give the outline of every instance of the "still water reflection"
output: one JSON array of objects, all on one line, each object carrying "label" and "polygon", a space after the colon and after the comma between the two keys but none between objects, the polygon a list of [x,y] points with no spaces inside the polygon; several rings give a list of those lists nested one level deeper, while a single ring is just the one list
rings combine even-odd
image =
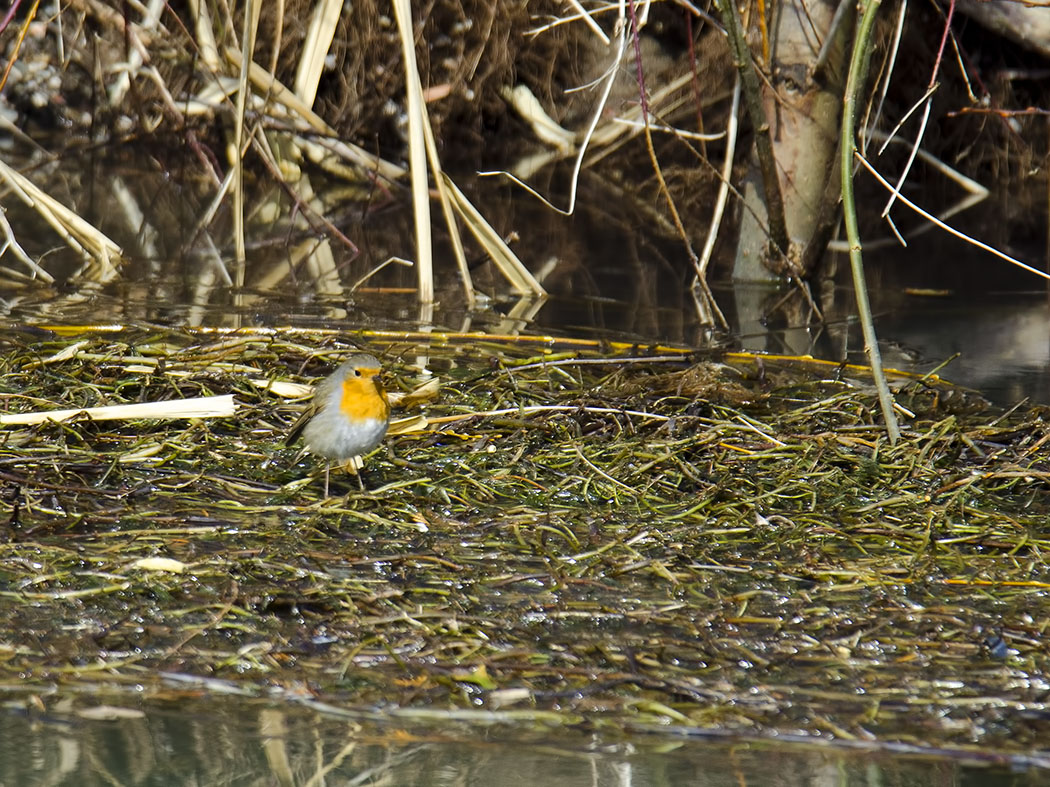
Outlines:
[{"label": "still water reflection", "polygon": [[699,742],[652,735],[605,739],[582,731],[519,729],[503,726],[436,726],[336,719],[307,710],[232,699],[181,699],[177,702],[124,705],[118,708],[81,702],[27,715],[22,702],[12,703],[0,717],[0,785],[380,785],[504,785],[508,787],[531,785],[614,785],[625,787],[783,785],[1030,785],[1050,782],[1044,770],[962,762],[951,758],[905,756],[766,742]]}]

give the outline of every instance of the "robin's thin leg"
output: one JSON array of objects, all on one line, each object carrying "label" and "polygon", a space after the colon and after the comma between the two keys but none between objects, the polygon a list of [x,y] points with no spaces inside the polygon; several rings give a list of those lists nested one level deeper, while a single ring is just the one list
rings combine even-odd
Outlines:
[{"label": "robin's thin leg", "polygon": [[329,485],[330,467],[330,463],[326,463],[325,468],[324,494],[324,498],[327,499],[329,496]]}]

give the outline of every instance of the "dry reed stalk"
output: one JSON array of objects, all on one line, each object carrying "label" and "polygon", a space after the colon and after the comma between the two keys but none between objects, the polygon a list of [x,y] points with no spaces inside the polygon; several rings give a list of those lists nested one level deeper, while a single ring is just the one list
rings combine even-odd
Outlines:
[{"label": "dry reed stalk", "polygon": [[342,0],[320,0],[314,8],[298,64],[294,87],[296,94],[308,105],[313,106],[320,78],[324,70],[325,59],[329,51],[343,7]]},{"label": "dry reed stalk", "polygon": [[231,395],[196,397],[186,399],[84,408],[77,408],[9,414],[0,414],[0,426],[15,425],[30,425],[51,422],[60,422],[79,417],[84,417],[94,421],[113,420],[131,420],[154,419],[159,420],[225,417],[233,415],[236,410],[235,398]]},{"label": "dry reed stalk", "polygon": [[234,123],[233,141],[229,156],[233,172],[233,229],[235,249],[234,270],[234,284],[237,289],[243,288],[245,279],[246,251],[244,219],[245,198],[244,191],[244,155],[246,151],[245,114],[249,96],[249,65],[252,61],[262,6],[261,0],[248,0],[244,16],[241,43],[242,59],[239,72]]},{"label": "dry reed stalk", "polygon": [[419,300],[425,303],[432,303],[434,294],[433,267],[432,231],[430,217],[430,203],[424,128],[427,122],[415,51],[415,40],[410,0],[393,0],[393,7],[402,44],[402,51],[406,80],[406,110],[408,119],[410,175],[416,238],[416,262]]}]

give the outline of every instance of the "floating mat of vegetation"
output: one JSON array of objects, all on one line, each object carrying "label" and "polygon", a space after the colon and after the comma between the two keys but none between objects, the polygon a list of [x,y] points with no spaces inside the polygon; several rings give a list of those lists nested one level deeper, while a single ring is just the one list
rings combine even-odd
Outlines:
[{"label": "floating mat of vegetation", "polygon": [[347,710],[383,707],[452,716],[495,710],[503,717],[645,729],[653,725],[1032,752],[1048,740],[1047,552],[1050,547],[1050,432],[1041,409],[992,412],[973,397],[931,380],[896,378],[905,438],[891,447],[877,423],[876,395],[856,369],[732,356],[703,361],[657,348],[561,348],[540,341],[359,336],[385,362],[392,391],[412,391],[420,382],[412,364],[425,355],[441,384],[436,397],[414,409],[430,421],[423,430],[391,437],[365,463],[362,493],[353,477],[332,475],[333,498],[323,500],[323,466],[282,442],[303,404],[286,395],[330,370],[353,349],[346,338],[288,333],[211,335],[127,330],[78,335],[7,330],[0,370],[5,413],[233,394],[235,415],[197,420],[72,421],[0,429],[0,681],[9,688],[113,689],[132,685],[167,694],[208,685],[292,696]]}]

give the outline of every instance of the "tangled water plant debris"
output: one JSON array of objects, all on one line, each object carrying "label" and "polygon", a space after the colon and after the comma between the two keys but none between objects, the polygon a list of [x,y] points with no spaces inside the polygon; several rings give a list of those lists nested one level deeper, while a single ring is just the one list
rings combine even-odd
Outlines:
[{"label": "tangled water plant debris", "polygon": [[477,709],[641,728],[653,723],[741,732],[801,732],[816,737],[1023,750],[1037,748],[1047,726],[1047,527],[1050,431],[1040,408],[992,412],[979,399],[933,380],[896,379],[904,433],[894,447],[882,438],[874,389],[853,369],[735,355],[705,361],[659,348],[563,349],[533,341],[454,342],[439,336],[426,348],[392,335],[360,336],[392,372],[390,388],[408,392],[419,383],[409,364],[425,353],[442,384],[437,398],[424,405],[428,428],[392,438],[365,464],[366,493],[349,478],[332,484],[341,497],[320,499],[320,462],[298,461],[281,438],[303,404],[277,396],[324,374],[353,349],[347,341],[305,334],[214,335],[126,330],[116,333],[70,337],[9,330],[0,373],[6,412],[233,394],[240,405],[235,416],[206,421],[69,422],[4,428],[0,435],[3,520],[0,526],[0,680],[78,686],[163,685],[162,674],[296,694],[345,709],[384,706],[460,713]]}]

